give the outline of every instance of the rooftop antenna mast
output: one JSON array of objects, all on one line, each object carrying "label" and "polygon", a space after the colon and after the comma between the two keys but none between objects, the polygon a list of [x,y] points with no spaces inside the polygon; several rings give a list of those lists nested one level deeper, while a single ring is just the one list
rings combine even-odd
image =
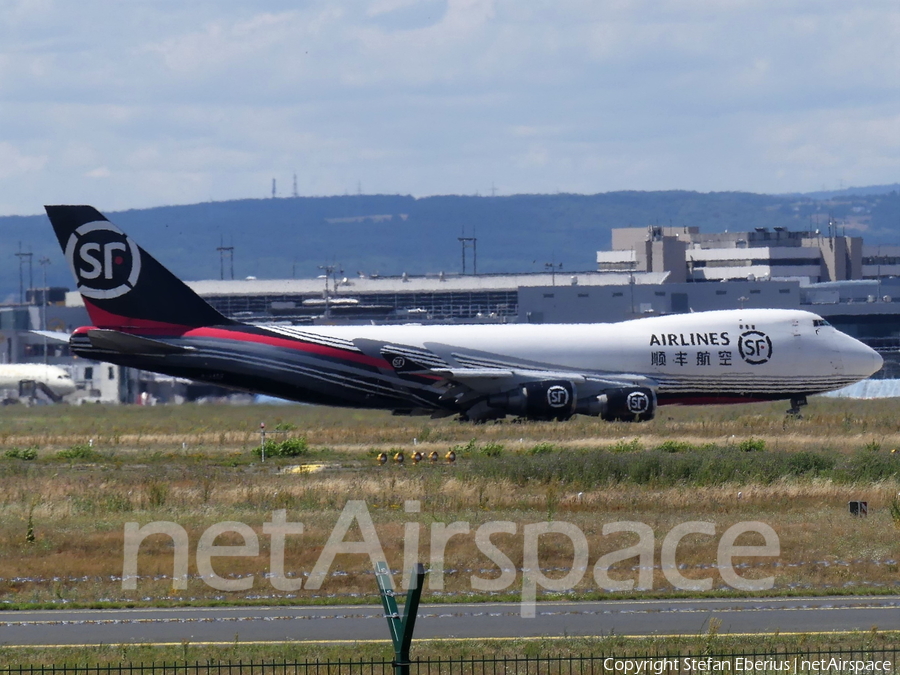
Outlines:
[{"label": "rooftop antenna mast", "polygon": [[473,251],[473,274],[477,275],[477,237],[468,237],[462,236],[457,239],[461,243],[462,265],[462,274],[466,275],[466,252],[467,248],[471,247]]},{"label": "rooftop antenna mast", "polygon": [[233,263],[234,253],[233,241],[232,245],[225,247],[223,237],[220,237],[220,246],[216,249],[220,254],[220,279],[224,281],[224,263],[226,255],[228,256],[230,265],[230,277],[232,281],[234,278],[234,267]]},{"label": "rooftop antenna mast", "polygon": [[43,256],[38,261],[43,273],[43,287],[41,295],[41,328],[44,332],[43,341],[43,362],[46,366],[48,358],[48,342],[46,333],[47,329],[47,313],[48,295],[47,272],[46,266],[51,263],[50,258]]},{"label": "rooftop antenna mast", "polygon": [[324,318],[329,321],[331,317],[331,292],[329,288],[329,280],[333,280],[334,294],[337,297],[339,281],[337,275],[343,275],[344,271],[342,267],[332,264],[330,265],[321,265],[317,267],[324,272],[325,286],[324,292],[325,308]]},{"label": "rooftop antenna mast", "polygon": [[552,285],[555,286],[555,276],[558,270],[561,272],[563,267],[563,263],[555,263],[555,251],[552,256],[552,261],[544,264],[545,269],[551,272],[552,281]]},{"label": "rooftop antenna mast", "polygon": [[14,254],[19,260],[20,304],[25,304],[24,268],[27,258],[28,272],[28,290],[33,289],[33,266],[32,264],[33,252],[22,252],[22,241],[18,242],[18,252]]}]

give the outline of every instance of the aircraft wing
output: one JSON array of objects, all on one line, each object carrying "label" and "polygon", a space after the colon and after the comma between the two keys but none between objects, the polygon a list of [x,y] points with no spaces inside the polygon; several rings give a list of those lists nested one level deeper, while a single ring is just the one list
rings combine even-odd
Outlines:
[{"label": "aircraft wing", "polygon": [[596,385],[598,389],[626,386],[644,386],[655,388],[658,383],[645,376],[631,374],[611,375],[598,375],[569,370],[517,369],[487,369],[460,368],[456,369],[433,369],[427,372],[441,377],[452,383],[469,385],[474,389],[480,388],[479,382],[503,380],[511,386],[529,381],[552,380],[564,380],[587,385]]},{"label": "aircraft wing", "polygon": [[450,357],[457,364],[452,364],[446,359],[432,351],[414,347],[395,345],[382,345],[379,351],[381,355],[400,376],[425,376],[445,381],[448,386],[461,386],[478,393],[488,393],[515,387],[526,382],[553,380],[565,380],[584,385],[588,391],[627,386],[642,386],[654,389],[659,385],[656,381],[643,375],[623,373],[595,373],[549,367],[543,368],[532,365],[505,364],[496,366],[484,365],[486,360],[482,355],[477,357],[454,353]]}]

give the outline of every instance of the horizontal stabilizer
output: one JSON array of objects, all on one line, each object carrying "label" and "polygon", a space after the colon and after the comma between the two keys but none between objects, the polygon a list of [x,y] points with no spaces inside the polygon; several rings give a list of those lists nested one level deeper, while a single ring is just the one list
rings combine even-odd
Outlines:
[{"label": "horizontal stabilizer", "polygon": [[193,347],[177,346],[161,341],[112,330],[100,329],[87,330],[87,335],[93,348],[125,354],[136,355],[158,356],[193,351]]},{"label": "horizontal stabilizer", "polygon": [[32,330],[31,333],[44,338],[49,341],[65,344],[68,344],[70,337],[70,333],[61,331],[37,330]]}]

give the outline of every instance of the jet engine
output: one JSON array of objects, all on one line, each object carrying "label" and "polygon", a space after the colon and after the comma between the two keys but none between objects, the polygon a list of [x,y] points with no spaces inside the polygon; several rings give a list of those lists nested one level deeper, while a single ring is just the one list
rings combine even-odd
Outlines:
[{"label": "jet engine", "polygon": [[610,389],[597,396],[579,400],[576,406],[575,413],[598,416],[607,421],[647,421],[654,417],[657,405],[657,401],[655,393],[652,389],[644,387],[625,387],[614,389]]},{"label": "jet engine", "polygon": [[528,382],[508,392],[489,395],[486,402],[488,408],[498,411],[500,415],[512,414],[533,420],[566,420],[574,414],[576,403],[576,391],[573,382],[565,380],[549,380],[545,381]]},{"label": "jet engine", "polygon": [[576,414],[598,416],[607,421],[645,421],[654,418],[657,402],[655,391],[646,387],[625,387],[608,389],[597,395],[579,398],[576,385],[569,380],[546,380],[525,383],[507,392],[491,394],[466,410],[463,419],[478,421],[501,418],[507,415],[514,415],[531,420],[565,420]]}]

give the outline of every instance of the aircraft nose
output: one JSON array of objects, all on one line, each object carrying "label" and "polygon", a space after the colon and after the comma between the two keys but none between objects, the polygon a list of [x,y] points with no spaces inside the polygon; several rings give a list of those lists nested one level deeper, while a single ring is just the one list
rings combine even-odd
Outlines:
[{"label": "aircraft nose", "polygon": [[854,339],[853,349],[847,351],[843,358],[845,369],[857,375],[861,378],[869,377],[879,371],[883,365],[883,359],[878,352],[859,341]]}]

